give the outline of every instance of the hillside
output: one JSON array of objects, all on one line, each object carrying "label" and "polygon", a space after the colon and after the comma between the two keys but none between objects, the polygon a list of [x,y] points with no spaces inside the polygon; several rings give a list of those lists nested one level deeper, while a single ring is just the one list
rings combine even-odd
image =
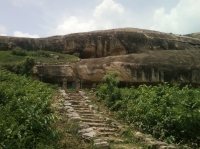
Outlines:
[{"label": "hillside", "polygon": [[64,78],[65,79],[72,83],[78,79],[83,80],[85,84],[92,83],[97,83],[101,82],[103,77],[107,71],[117,70],[121,73],[119,77],[121,82],[138,83],[140,84],[145,83],[149,83],[176,82],[186,84],[192,84],[199,85],[199,56],[200,44],[199,33],[195,33],[186,35],[177,35],[170,33],[166,33],[141,29],[129,28],[123,28],[121,29],[117,29],[97,31],[78,33],[61,36],[56,36],[44,38],[39,38],[35,39],[31,38],[4,37],[0,37],[0,49],[9,50],[18,47],[29,50],[35,50],[54,51],[65,54],[73,54],[78,53],[81,59],[82,60],[75,63],[55,63],[43,66],[39,63],[35,66],[34,73],[36,78],[42,78],[47,82],[57,82],[58,79],[62,83]]},{"label": "hillside", "polygon": [[166,33],[160,32],[141,29],[129,28],[120,28],[122,29],[117,29],[96,31],[70,34],[62,36],[56,36],[44,38],[24,38],[12,37],[0,36],[0,49],[9,50],[16,47],[21,47],[22,49],[35,50],[42,50],[53,51],[61,53],[74,54],[72,53],[79,52],[80,54],[80,58],[97,58],[101,57],[110,56],[123,55],[133,53],[140,53],[145,51],[154,50],[185,50],[200,49],[200,38],[192,38],[194,34],[190,36],[175,35],[171,33]]}]

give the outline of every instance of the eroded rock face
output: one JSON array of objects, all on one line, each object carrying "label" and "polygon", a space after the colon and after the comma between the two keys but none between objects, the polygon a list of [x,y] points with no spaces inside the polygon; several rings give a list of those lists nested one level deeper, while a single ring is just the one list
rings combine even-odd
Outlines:
[{"label": "eroded rock face", "polygon": [[88,82],[96,83],[101,81],[106,72],[116,70],[120,72],[119,80],[123,82],[142,83],[176,82],[181,83],[187,83],[200,84],[200,38],[199,33],[188,34],[184,36],[139,29],[129,28],[124,28],[122,29],[118,29],[71,34],[62,36],[57,36],[45,38],[40,38],[36,39],[30,38],[0,37],[0,49],[8,50],[18,46],[30,50],[37,50],[41,49],[45,50],[71,54],[78,52],[80,53],[81,61],[65,65],[39,65],[35,67],[34,72],[38,79],[45,80],[52,82],[62,82],[63,79],[72,82],[78,79]]},{"label": "eroded rock face", "polygon": [[[200,50],[162,50],[158,51],[149,51],[141,53],[125,55],[117,56],[113,56],[101,58],[84,59],[79,62],[68,65],[46,66],[36,66],[39,75],[44,74],[43,77],[52,78],[58,77],[63,78],[67,78],[68,81],[74,81],[77,79],[83,80],[85,82],[91,82],[96,83],[101,82],[104,75],[109,71],[116,71],[120,72],[119,80],[123,82],[142,83],[151,83],[170,82],[185,83],[200,84]],[[43,73],[43,67],[46,71]]]},{"label": "eroded rock face", "polygon": [[154,50],[185,50],[200,49],[200,39],[195,37],[199,37],[199,34],[191,34],[187,36],[176,35],[165,33],[153,31],[139,29],[129,28],[125,28],[121,29],[117,29],[100,31],[96,31],[81,33],[72,34],[61,36],[56,36],[44,38],[36,38],[38,39],[30,38],[22,38],[12,37],[0,36],[0,49],[8,50],[18,46],[24,49],[33,50],[41,50],[56,51],[56,52],[72,54],[76,52],[80,52],[80,58],[97,58],[109,56],[124,55],[126,54],[137,53]]},{"label": "eroded rock face", "polygon": [[185,35],[186,36],[194,38],[200,39],[200,32],[196,33],[193,33]]}]

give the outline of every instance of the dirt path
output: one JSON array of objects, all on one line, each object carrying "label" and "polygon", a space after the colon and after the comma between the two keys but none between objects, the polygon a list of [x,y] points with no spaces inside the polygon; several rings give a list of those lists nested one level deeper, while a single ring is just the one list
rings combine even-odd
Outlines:
[{"label": "dirt path", "polygon": [[[87,97],[83,91],[79,91],[78,93],[72,92],[67,94],[64,90],[60,90],[60,94],[64,99],[63,106],[66,111],[66,115],[67,115],[69,121],[75,121],[79,123],[79,133],[82,139],[86,141],[93,141],[93,143],[94,147],[106,149],[137,149],[148,148],[169,149],[173,149],[177,148],[177,147],[170,145],[167,144],[163,142],[154,140],[151,136],[142,134],[143,133],[137,132],[133,133],[129,130],[127,126],[122,125],[112,118],[111,118],[103,112],[99,110],[98,106],[94,104],[92,104],[92,101]],[[131,135],[127,133],[128,131],[131,132]]]}]

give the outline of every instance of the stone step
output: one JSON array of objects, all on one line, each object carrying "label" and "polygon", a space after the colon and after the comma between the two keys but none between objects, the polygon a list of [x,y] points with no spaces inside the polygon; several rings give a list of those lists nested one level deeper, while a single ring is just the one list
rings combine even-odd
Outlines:
[{"label": "stone step", "polygon": [[86,118],[87,116],[87,118],[90,117],[90,118],[95,116],[93,115],[95,114],[80,114],[81,116]]},{"label": "stone step", "polygon": [[72,105],[72,107],[77,109],[80,108],[87,108],[88,110],[88,106],[87,106],[83,104],[84,105]]},{"label": "stone step", "polygon": [[95,129],[100,132],[116,132],[117,130],[117,129],[106,127],[102,127]]},{"label": "stone step", "polygon": [[76,111],[87,110],[89,109],[86,107],[73,107]]},{"label": "stone step", "polygon": [[89,119],[83,118],[82,121],[85,122],[98,123],[103,123],[103,121],[98,119]]},{"label": "stone step", "polygon": [[110,136],[111,137],[101,137],[102,140],[107,140],[108,142],[119,143],[123,143],[127,140],[125,140],[118,138]]},{"label": "stone step", "polygon": [[97,138],[99,139],[95,139],[94,141],[94,145],[96,148],[103,149],[110,149],[111,148],[108,142],[106,141],[108,140],[104,140]]},{"label": "stone step", "polygon": [[115,136],[117,135],[113,132],[105,132],[101,133],[97,132],[98,136],[104,137]]},{"label": "stone step", "polygon": [[100,123],[86,123],[91,127],[108,127],[109,125],[108,124]]},{"label": "stone step", "polygon": [[84,101],[77,102],[75,101],[70,101],[70,103],[72,103],[74,105],[80,105],[84,104]]},{"label": "stone step", "polygon": [[81,114],[93,114],[93,112],[89,110],[78,110],[76,109],[77,112]]},{"label": "stone step", "polygon": [[84,102],[84,100],[66,100],[68,101],[72,103],[78,102],[76,103],[83,102]]},{"label": "stone step", "polygon": [[73,97],[69,96],[71,100],[84,100],[82,98],[77,96],[78,97]]}]

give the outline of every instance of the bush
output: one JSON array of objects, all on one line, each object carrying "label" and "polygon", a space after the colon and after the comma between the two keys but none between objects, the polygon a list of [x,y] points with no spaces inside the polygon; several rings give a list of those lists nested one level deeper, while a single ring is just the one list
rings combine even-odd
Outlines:
[{"label": "bush", "polygon": [[13,55],[22,56],[27,56],[28,54],[28,52],[27,51],[20,48],[14,48],[16,49],[12,49],[12,53]]},{"label": "bush", "polygon": [[186,143],[190,142],[197,143],[200,141],[200,132],[196,132],[196,129],[200,127],[200,117],[199,113],[200,109],[200,89],[195,89],[189,86],[186,86],[180,90],[177,85],[171,87],[165,83],[165,84],[152,87],[152,86],[141,85],[138,89],[139,93],[138,97],[134,99],[128,101],[127,106],[127,110],[126,121],[131,123],[135,123],[137,128],[148,133],[150,133],[155,137],[160,139],[165,140],[170,143],[176,142],[177,143]]},{"label": "bush", "polygon": [[178,85],[171,86],[165,82],[163,85],[153,86],[140,85],[136,90],[134,87],[127,89],[129,88],[119,88],[116,86],[118,82],[117,80],[116,74],[109,74],[104,77],[105,83],[98,86],[97,95],[103,99],[107,104],[106,104],[111,110],[115,110],[118,115],[125,120],[128,124],[134,124],[135,127],[141,131],[152,134],[155,138],[166,141],[169,143],[181,143],[196,144],[200,147],[200,131],[196,131],[200,128],[200,88],[193,88],[190,86],[186,86],[180,89]]},{"label": "bush", "polygon": [[115,72],[111,72],[107,73],[103,79],[104,82],[105,80],[105,83],[98,86],[97,95],[103,99],[105,99],[105,103],[109,108],[114,110],[116,108],[113,106],[117,100],[120,100],[121,96],[120,89],[117,87],[119,82],[117,78],[119,74],[117,71],[113,71]]},{"label": "bush", "polygon": [[9,70],[16,73],[17,74],[25,75],[30,76],[32,73],[32,69],[35,64],[35,59],[32,57],[26,57],[26,59],[22,62],[14,66],[12,70]]},{"label": "bush", "polygon": [[15,149],[30,148],[35,148],[43,146],[49,147],[54,143],[57,136],[57,132],[51,128],[51,124],[54,120],[53,112],[51,109],[51,95],[53,91],[50,86],[47,86],[46,84],[31,80],[26,78],[22,76],[18,76],[6,71],[1,71],[0,96],[0,148],[5,149],[10,149],[17,148]]}]

